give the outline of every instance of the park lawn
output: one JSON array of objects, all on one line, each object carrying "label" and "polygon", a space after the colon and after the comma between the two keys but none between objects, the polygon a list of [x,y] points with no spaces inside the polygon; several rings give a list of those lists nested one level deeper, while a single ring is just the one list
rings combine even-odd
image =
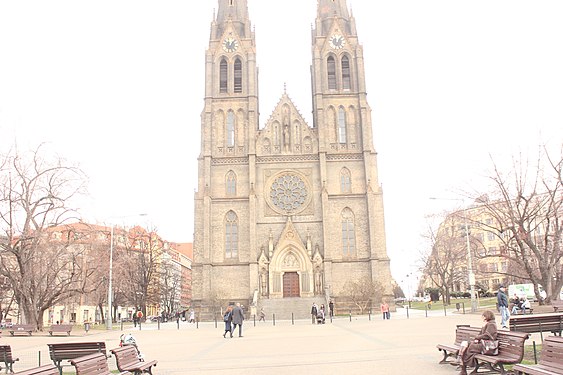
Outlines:
[{"label": "park lawn", "polygon": [[[424,309],[440,310],[444,310],[444,305],[442,300],[430,303],[422,302],[410,301],[410,309],[426,310]],[[452,298],[450,305],[445,306],[447,309],[456,308],[456,304],[459,303],[460,305],[460,311],[462,311],[465,305],[465,312],[470,311],[471,307],[471,300],[467,298]],[[479,298],[478,303],[478,309],[482,310],[489,309],[496,309],[496,297],[487,297],[485,298]],[[406,302],[404,306],[409,306]]]}]

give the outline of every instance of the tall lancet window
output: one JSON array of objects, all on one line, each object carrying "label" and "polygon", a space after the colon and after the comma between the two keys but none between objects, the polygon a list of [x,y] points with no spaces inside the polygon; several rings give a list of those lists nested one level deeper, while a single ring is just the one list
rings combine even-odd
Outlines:
[{"label": "tall lancet window", "polygon": [[347,56],[343,56],[341,63],[342,69],[342,86],[344,90],[350,90],[351,88],[350,69],[350,65],[349,60]]},{"label": "tall lancet window", "polygon": [[235,61],[234,66],[234,92],[237,93],[242,93],[242,63],[241,61],[238,57]]},{"label": "tall lancet window", "polygon": [[227,134],[227,147],[234,147],[235,143],[235,117],[233,112],[229,111],[227,114],[227,122],[226,126]]},{"label": "tall lancet window", "polygon": [[225,220],[225,257],[232,259],[238,257],[238,217],[233,211],[229,211],[226,215]]},{"label": "tall lancet window", "polygon": [[327,60],[327,64],[328,84],[328,89],[331,90],[336,90],[336,65],[335,60],[333,56],[329,56]]},{"label": "tall lancet window", "polygon": [[346,168],[342,168],[340,175],[341,189],[341,193],[350,193],[351,191],[351,175],[350,171]]},{"label": "tall lancet window", "polygon": [[344,144],[347,142],[346,125],[346,114],[344,108],[340,107],[338,113],[338,135],[339,143]]},{"label": "tall lancet window", "polygon": [[345,208],[342,212],[341,216],[342,230],[342,250],[343,256],[350,256],[354,255],[356,251],[355,242],[354,216],[352,212],[349,208]]},{"label": "tall lancet window", "polygon": [[236,196],[236,185],[237,181],[236,179],[236,175],[233,171],[229,171],[226,177],[226,195],[229,196]]},{"label": "tall lancet window", "polygon": [[220,93],[227,93],[228,87],[228,65],[226,60],[222,59],[220,63],[220,80],[219,78],[220,84]]}]

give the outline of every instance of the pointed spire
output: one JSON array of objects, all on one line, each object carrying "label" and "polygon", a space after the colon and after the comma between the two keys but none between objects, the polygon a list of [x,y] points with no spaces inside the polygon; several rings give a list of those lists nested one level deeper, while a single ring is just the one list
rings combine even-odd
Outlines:
[{"label": "pointed spire", "polygon": [[219,35],[221,35],[225,28],[226,23],[232,22],[238,34],[242,37],[248,37],[251,29],[248,8],[247,0],[219,0],[219,8],[218,8],[216,21],[219,26]]},{"label": "pointed spire", "polygon": [[335,17],[342,18],[348,21],[350,17],[347,6],[346,0],[318,0],[318,17],[322,20]]}]

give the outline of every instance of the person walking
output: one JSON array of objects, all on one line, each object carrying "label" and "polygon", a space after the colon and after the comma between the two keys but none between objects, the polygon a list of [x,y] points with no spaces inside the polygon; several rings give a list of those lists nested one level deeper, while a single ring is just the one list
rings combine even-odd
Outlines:
[{"label": "person walking", "polygon": [[231,324],[232,322],[232,306],[228,306],[223,316],[223,318],[225,325],[225,330],[223,336],[225,338],[226,338],[226,334],[229,333],[231,338],[233,337]]},{"label": "person walking", "polygon": [[[319,318],[320,316],[320,323],[325,324],[325,308],[324,304],[321,304],[318,315]],[[319,323],[319,319],[317,319],[318,324]]]},{"label": "person walking", "polygon": [[259,314],[259,322],[262,321],[266,322],[265,321],[265,315],[264,308],[262,307]]},{"label": "person walking", "polygon": [[485,323],[482,327],[479,334],[474,339],[472,342],[463,341],[461,347],[459,356],[461,369],[458,375],[467,375],[467,367],[475,367],[475,355],[481,353],[483,347],[481,341],[482,340],[497,340],[497,327],[493,311],[487,310],[483,312],[482,317]]},{"label": "person walking", "polygon": [[389,306],[386,301],[382,301],[380,307],[383,318],[383,320],[387,319],[388,320],[390,319],[390,315]]},{"label": "person walking", "polygon": [[497,294],[497,302],[501,316],[501,327],[503,328],[507,328],[508,320],[510,317],[510,313],[508,307],[509,306],[508,302],[508,298],[506,294],[504,285],[500,285],[499,290]]},{"label": "person walking", "polygon": [[317,316],[318,310],[316,303],[313,303],[311,308],[312,324],[315,324]]},{"label": "person walking", "polygon": [[188,322],[191,323],[195,323],[195,311],[192,309],[190,312],[189,318]]},{"label": "person walking", "polygon": [[329,303],[329,316],[332,318],[334,315],[334,304],[332,300],[330,300]]},{"label": "person walking", "polygon": [[239,331],[239,337],[243,337],[242,334],[242,326],[244,318],[244,314],[240,303],[236,303],[236,306],[233,308],[232,313],[232,321],[233,325],[232,329],[233,333],[238,325]]}]

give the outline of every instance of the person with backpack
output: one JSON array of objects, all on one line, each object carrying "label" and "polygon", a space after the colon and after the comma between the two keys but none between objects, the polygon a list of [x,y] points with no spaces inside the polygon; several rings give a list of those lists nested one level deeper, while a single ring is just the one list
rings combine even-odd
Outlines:
[{"label": "person with backpack", "polygon": [[223,316],[223,318],[225,325],[225,331],[223,335],[224,338],[226,338],[226,334],[229,333],[231,338],[233,337],[231,324],[232,322],[232,306],[228,306]]}]

